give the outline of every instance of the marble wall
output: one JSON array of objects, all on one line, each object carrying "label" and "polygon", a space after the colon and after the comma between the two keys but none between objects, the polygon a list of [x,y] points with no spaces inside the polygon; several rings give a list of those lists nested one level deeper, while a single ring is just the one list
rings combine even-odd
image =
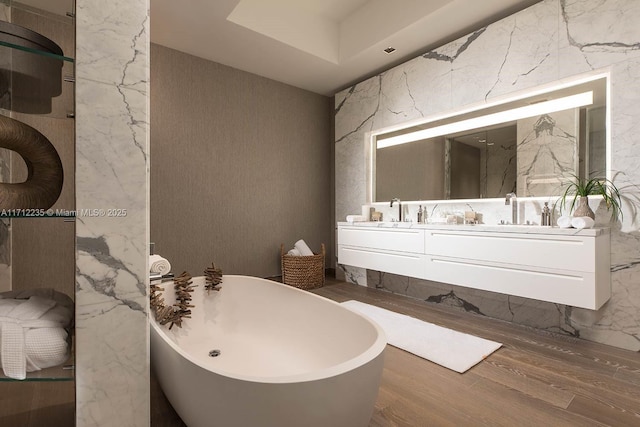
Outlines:
[{"label": "marble wall", "polygon": [[[344,90],[335,96],[336,221],[343,221],[346,215],[361,212],[361,205],[367,203],[367,160],[364,147],[367,132],[471,105],[478,105],[504,95],[579,75],[608,70],[611,77],[611,168],[617,173],[615,181],[628,198],[637,198],[638,191],[635,183],[640,182],[640,146],[636,142],[640,124],[640,91],[636,90],[640,73],[640,32],[636,29],[640,16],[640,2],[633,0],[546,0]],[[447,304],[464,310],[638,351],[640,345],[640,220],[628,203],[624,205],[624,222],[613,226],[611,247],[612,299],[597,312],[408,278],[344,267],[344,273],[349,280],[417,297],[434,303]],[[428,206],[430,215],[471,210],[481,212],[486,223],[510,217],[510,209],[502,199],[475,203],[451,202]],[[542,200],[520,203],[520,221],[529,220],[539,223]],[[594,206],[599,224],[608,221],[608,214],[602,207]],[[380,210],[388,209],[388,202],[375,205]],[[417,205],[411,207],[414,218]]]},{"label": "marble wall", "polygon": [[78,426],[141,426],[149,424],[149,360],[148,350],[147,293],[149,225],[148,214],[148,146],[149,0],[119,0],[108,2],[77,0],[76,55],[76,204],[77,210],[92,209],[92,214],[77,217],[76,240],[76,367],[77,403],[76,418]]}]

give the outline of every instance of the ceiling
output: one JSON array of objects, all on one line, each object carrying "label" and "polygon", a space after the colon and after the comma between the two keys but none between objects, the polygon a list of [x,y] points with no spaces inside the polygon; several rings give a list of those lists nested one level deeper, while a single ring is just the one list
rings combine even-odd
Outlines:
[{"label": "ceiling", "polygon": [[[181,0],[149,0],[151,17],[151,42],[327,96],[431,49],[437,47],[540,1],[535,0]],[[73,8],[73,0],[20,0],[21,3],[62,15]],[[390,46],[396,49],[388,55],[382,51]]]},{"label": "ceiling", "polygon": [[[527,7],[540,0],[271,0],[151,0],[151,42],[324,95],[330,96],[342,89],[382,71]],[[382,51],[391,46],[397,50],[388,55]]]}]

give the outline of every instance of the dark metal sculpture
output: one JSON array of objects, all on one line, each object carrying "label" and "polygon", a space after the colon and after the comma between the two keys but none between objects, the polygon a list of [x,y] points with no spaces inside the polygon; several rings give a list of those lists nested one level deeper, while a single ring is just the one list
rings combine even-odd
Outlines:
[{"label": "dark metal sculpture", "polygon": [[28,169],[28,175],[26,181],[19,183],[0,183],[0,209],[48,209],[56,202],[62,190],[63,180],[63,169],[59,155],[48,139],[37,130],[23,123],[5,116],[0,116],[0,147],[14,151],[22,157]]}]

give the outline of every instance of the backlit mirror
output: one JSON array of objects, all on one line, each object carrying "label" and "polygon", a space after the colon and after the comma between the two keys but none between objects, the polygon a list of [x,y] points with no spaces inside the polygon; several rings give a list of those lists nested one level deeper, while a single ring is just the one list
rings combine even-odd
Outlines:
[{"label": "backlit mirror", "polygon": [[402,200],[436,200],[497,198],[514,191],[519,197],[538,197],[559,195],[564,184],[575,175],[583,177],[607,176],[606,141],[607,106],[606,101],[607,76],[600,75],[586,78],[549,89],[532,91],[528,94],[496,104],[426,122],[373,132],[371,136],[371,195],[374,202],[388,201],[396,197]]}]

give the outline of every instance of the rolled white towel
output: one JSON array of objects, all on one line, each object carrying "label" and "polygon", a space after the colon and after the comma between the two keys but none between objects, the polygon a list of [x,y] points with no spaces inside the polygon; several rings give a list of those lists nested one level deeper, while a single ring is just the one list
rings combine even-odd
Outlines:
[{"label": "rolled white towel", "polygon": [[287,252],[288,255],[293,256],[301,256],[300,252],[295,247]]},{"label": "rolled white towel", "polygon": [[314,254],[305,242],[301,239],[302,240],[299,240],[295,243],[294,248],[298,250],[301,256],[310,256],[314,255]]},{"label": "rolled white towel", "polygon": [[577,229],[591,228],[594,226],[595,222],[592,218],[588,217],[584,216],[586,217],[576,217],[572,218],[571,223],[572,226]]},{"label": "rolled white towel", "polygon": [[350,223],[357,222],[362,222],[366,221],[366,217],[362,215],[347,215],[346,217],[346,221]]},{"label": "rolled white towel", "polygon": [[572,222],[572,217],[568,216],[560,216],[557,220],[557,225],[561,228],[570,228],[572,227],[571,220]]},{"label": "rolled white towel", "polygon": [[149,260],[150,272],[153,273],[166,274],[170,273],[171,269],[171,265],[168,260],[164,258],[159,255],[151,255]]}]

